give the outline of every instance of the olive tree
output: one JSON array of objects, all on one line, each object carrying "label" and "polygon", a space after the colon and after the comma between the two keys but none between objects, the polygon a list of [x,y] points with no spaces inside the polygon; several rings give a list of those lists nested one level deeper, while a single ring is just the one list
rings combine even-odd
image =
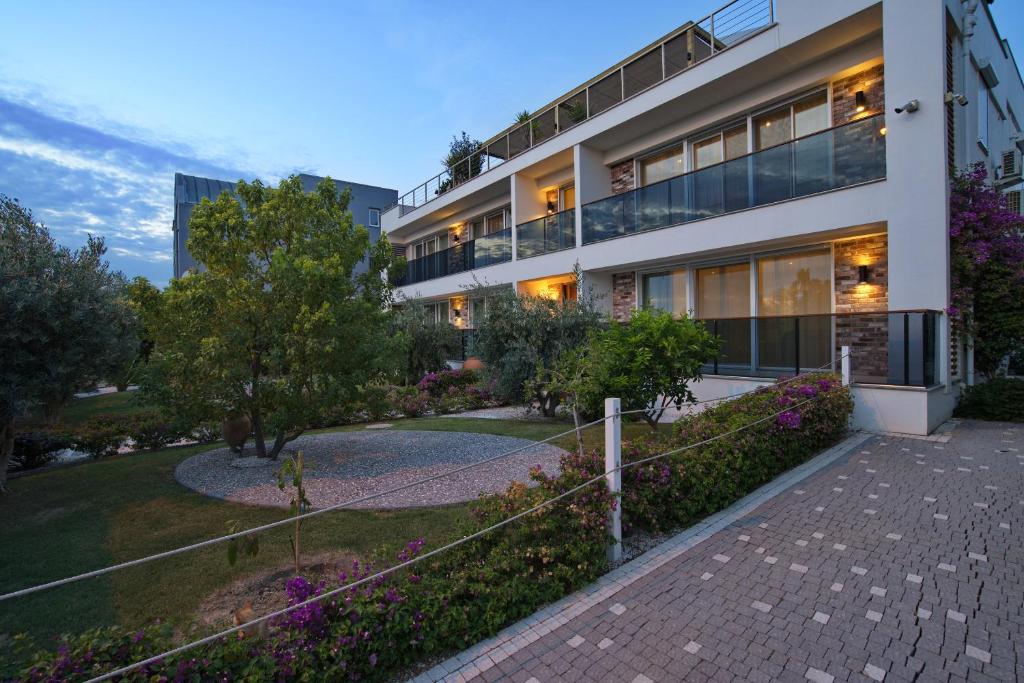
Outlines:
[{"label": "olive tree", "polygon": [[[322,421],[331,409],[355,401],[360,387],[389,369],[393,356],[385,309],[391,298],[391,287],[384,276],[393,256],[385,237],[371,245],[368,230],[352,221],[349,190],[340,193],[332,179],[324,179],[311,194],[305,193],[296,175],[273,187],[241,181],[237,187],[238,200],[225,191],[214,201],[205,200],[194,209],[189,226],[188,250],[204,268],[172,282],[145,325],[154,342],[143,389],[170,413],[195,419],[220,420],[230,416],[248,416],[258,457],[277,458],[283,447],[311,425]],[[369,250],[368,269],[358,274],[355,267]]]},{"label": "olive tree", "polygon": [[136,320],[125,299],[125,277],[119,272],[111,271],[104,258],[104,240],[90,236],[82,248],[73,250],[57,245],[45,226],[36,221],[29,209],[0,194],[0,321],[0,444],[0,490],[4,490],[18,422],[33,413],[54,416],[75,394],[109,376],[137,351]]}]

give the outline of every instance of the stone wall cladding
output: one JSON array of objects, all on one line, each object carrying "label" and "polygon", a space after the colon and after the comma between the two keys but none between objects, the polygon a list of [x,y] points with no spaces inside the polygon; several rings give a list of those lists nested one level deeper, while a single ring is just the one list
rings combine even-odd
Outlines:
[{"label": "stone wall cladding", "polygon": [[[884,64],[879,64],[866,70],[832,82],[832,108],[833,126],[838,126],[858,118],[885,111],[884,88]],[[861,90],[865,92],[866,108],[864,112],[857,114],[856,109],[856,92]]]},{"label": "stone wall cladding", "polygon": [[634,161],[630,158],[629,160],[621,162],[610,167],[611,175],[612,193],[617,194],[634,189],[635,185]]},{"label": "stone wall cladding", "polygon": [[612,274],[612,306],[614,319],[621,322],[628,321],[635,306],[636,300],[636,278],[634,272]]},{"label": "stone wall cladding", "polygon": [[[885,384],[888,379],[888,284],[887,235],[881,234],[872,236],[834,242],[834,265],[837,359],[839,346],[847,345],[851,347],[851,363],[854,381]],[[869,284],[859,284],[859,265],[869,265]],[[856,313],[861,315],[843,315]]]}]

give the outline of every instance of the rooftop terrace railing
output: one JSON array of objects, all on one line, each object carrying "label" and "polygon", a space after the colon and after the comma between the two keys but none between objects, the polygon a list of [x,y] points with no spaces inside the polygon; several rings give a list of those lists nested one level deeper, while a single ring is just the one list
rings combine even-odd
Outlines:
[{"label": "rooftop terrace railing", "polygon": [[661,228],[885,178],[884,116],[877,114],[714,165],[582,205],[582,243],[586,245],[608,239]]},{"label": "rooftop terrace railing", "polygon": [[630,98],[686,70],[774,24],[773,0],[733,0],[713,13],[696,22],[684,26],[650,49],[607,72],[524,121],[516,124],[484,144],[475,152],[400,197],[396,206],[400,216],[424,205],[459,185],[552,138]]},{"label": "rooftop terrace railing", "polygon": [[512,228],[507,229],[458,244],[423,257],[409,260],[404,275],[397,281],[398,286],[405,286],[479,268],[506,262],[512,260],[512,249],[511,244]]}]

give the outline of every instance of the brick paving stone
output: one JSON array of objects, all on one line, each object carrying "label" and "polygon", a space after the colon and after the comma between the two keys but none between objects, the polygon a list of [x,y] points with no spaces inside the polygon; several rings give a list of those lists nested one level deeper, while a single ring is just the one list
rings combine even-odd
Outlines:
[{"label": "brick paving stone", "polygon": [[[775,488],[773,497],[745,504],[710,531],[696,530],[672,539],[602,579],[587,593],[576,594],[502,634],[510,654],[495,645],[479,646],[419,678],[423,680],[614,681],[649,683],[656,681],[987,681],[1024,680],[1024,524],[1024,454],[1005,451],[1001,440],[1024,438],[1024,426],[964,421],[935,441],[889,435],[871,436],[811,475]],[[501,661],[485,669],[483,655],[489,652]],[[873,497],[875,514],[865,514],[864,500]],[[972,472],[956,472],[961,463]]]}]

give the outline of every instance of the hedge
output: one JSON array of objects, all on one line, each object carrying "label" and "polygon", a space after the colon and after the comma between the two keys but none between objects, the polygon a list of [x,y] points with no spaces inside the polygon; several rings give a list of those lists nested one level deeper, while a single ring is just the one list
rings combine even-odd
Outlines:
[{"label": "hedge", "polygon": [[957,417],[996,421],[1024,422],[1024,379],[999,377],[977,385],[966,387],[955,412]]},{"label": "hedge", "polygon": [[[592,581],[607,570],[605,519],[615,503],[604,487],[596,484],[471,542],[279,618],[261,633],[230,637],[158,663],[128,678],[134,680],[388,680],[418,665],[469,646]],[[852,399],[834,376],[818,374],[783,385],[774,385],[680,421],[669,438],[652,436],[625,444],[625,463],[749,426],[739,433],[624,471],[623,516],[629,531],[677,528],[716,511],[843,437],[852,409]],[[134,631],[102,629],[63,639],[58,652],[40,651],[21,677],[22,681],[80,680],[163,651],[174,641],[166,625]],[[476,504],[466,534],[488,527],[603,474],[603,454],[594,452],[565,454],[558,476],[548,476],[536,469],[530,473],[536,487],[514,482],[503,495],[483,497]],[[311,583],[299,575],[285,585],[290,605],[372,574],[373,567],[356,564],[332,585]],[[424,542],[416,539],[391,560],[401,562],[422,553]]]}]

